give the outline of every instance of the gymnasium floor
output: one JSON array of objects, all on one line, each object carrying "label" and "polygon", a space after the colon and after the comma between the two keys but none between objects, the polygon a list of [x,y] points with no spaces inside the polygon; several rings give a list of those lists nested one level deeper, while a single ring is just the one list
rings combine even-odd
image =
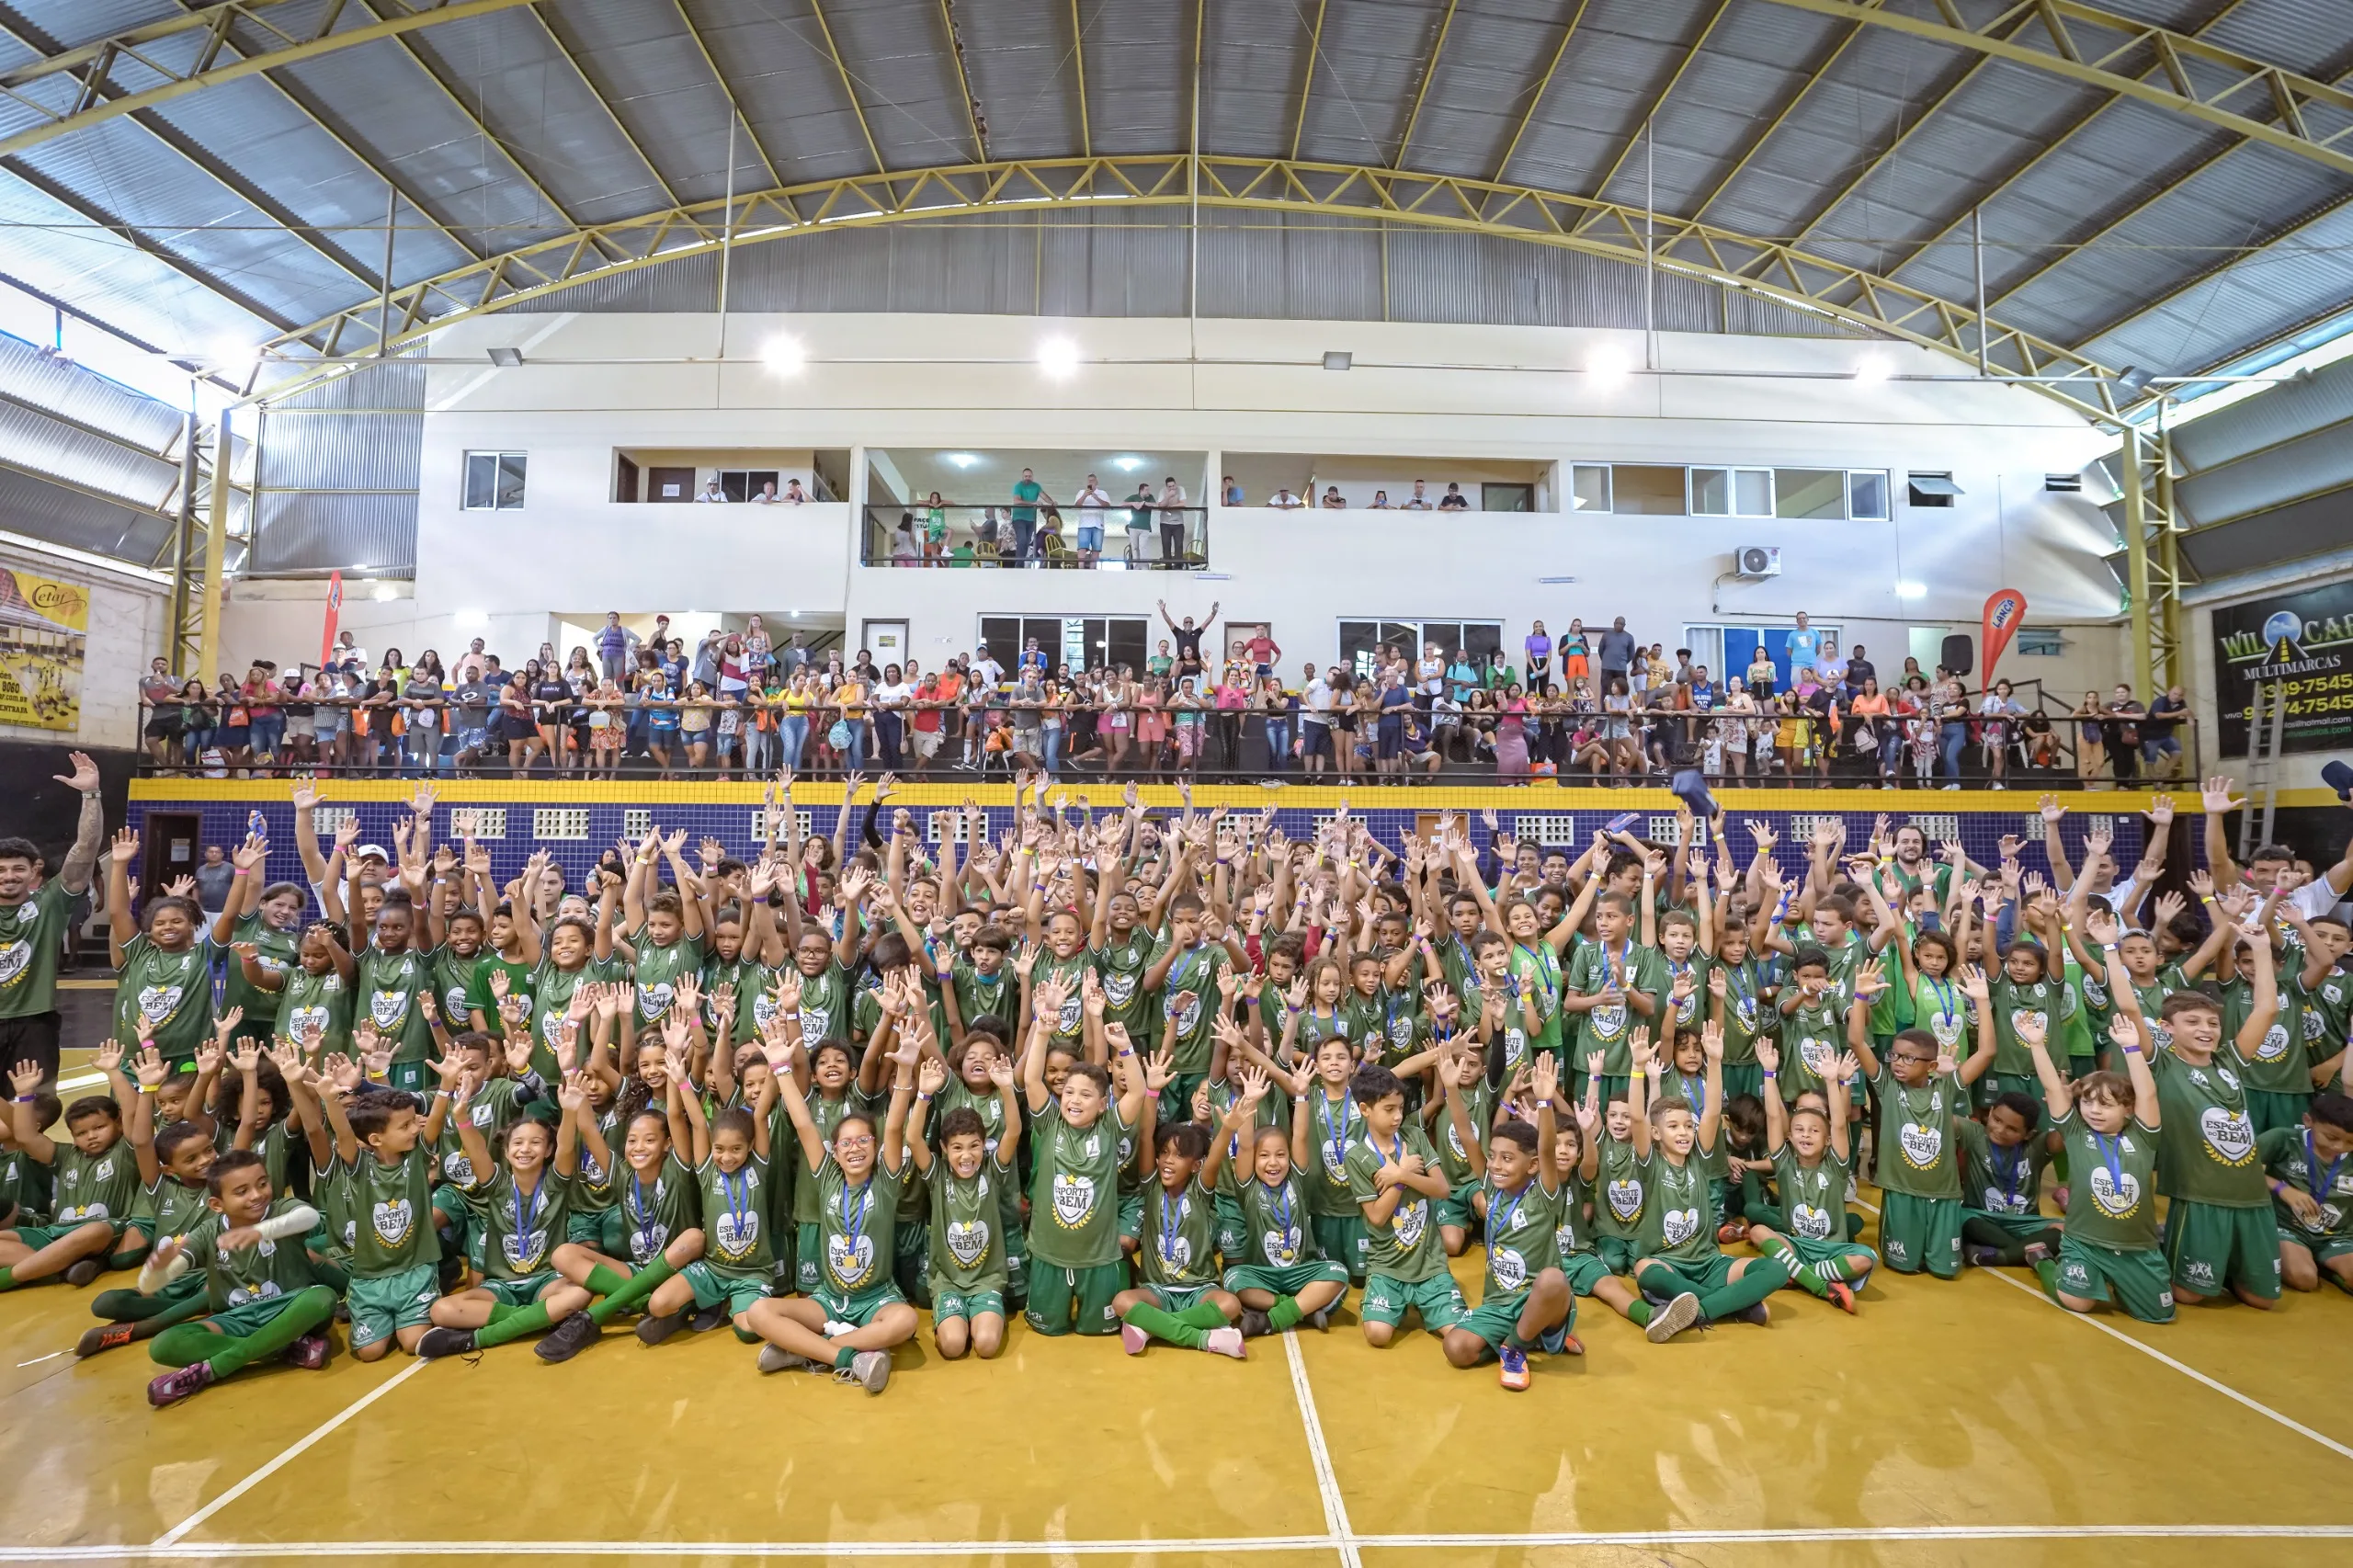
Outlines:
[{"label": "gymnasium floor", "polygon": [[[920,1334],[879,1399],[806,1375],[756,1376],[751,1351],[723,1331],[647,1350],[624,1327],[561,1369],[514,1345],[465,1362],[256,1369],[162,1414],[143,1402],[150,1365],[136,1348],[74,1362],[90,1292],[52,1286],[0,1296],[0,1562],[324,1559],[418,1564],[472,1557],[527,1563],[805,1562],[1381,1568],[1664,1563],[1791,1568],[1868,1563],[2079,1563],[2086,1551],[2128,1552],[2138,1564],[2342,1564],[2353,1536],[2353,1411],[2344,1394],[2353,1301],[2334,1291],[2292,1297],[2267,1319],[2241,1307],[2192,1312],[2167,1329],[2069,1318],[2015,1277],[1969,1270],[1959,1283],[1881,1278],[1855,1320],[1794,1292],[1774,1300],[1770,1328],[1734,1326],[1654,1347],[1603,1307],[1581,1302],[1585,1358],[1537,1359],[1532,1391],[1506,1395],[1488,1369],[1452,1371],[1426,1335],[1374,1352],[1346,1315],[1324,1333],[1252,1342],[1246,1364],[1159,1346],[1131,1360],[1110,1340],[1041,1340],[1018,1327],[997,1362],[943,1364]],[[1479,1271],[1466,1257],[1456,1275],[1474,1293]]]}]

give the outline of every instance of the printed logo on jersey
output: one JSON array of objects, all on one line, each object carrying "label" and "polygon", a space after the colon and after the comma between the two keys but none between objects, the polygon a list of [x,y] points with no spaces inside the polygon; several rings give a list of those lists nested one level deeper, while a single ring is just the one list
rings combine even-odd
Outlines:
[{"label": "printed logo on jersey", "polygon": [[143,986],[138,994],[138,1006],[141,1013],[149,1022],[160,1024],[176,1011],[185,994],[183,985]]},{"label": "printed logo on jersey", "polygon": [[1938,1008],[1927,1013],[1926,1017],[1930,1031],[1941,1051],[1949,1051],[1956,1047],[1962,1035],[1962,1019],[1959,1014],[1947,1014]]},{"label": "printed logo on jersey", "polygon": [[2022,1039],[2026,1033],[2039,1030],[2047,1035],[2049,1025],[2049,1016],[2046,1010],[2039,1008],[2013,1008],[2010,1013],[2010,1027],[2014,1036]]},{"label": "printed logo on jersey", "polygon": [[958,1264],[968,1268],[973,1267],[985,1256],[990,1244],[990,1231],[985,1220],[954,1221],[946,1227],[945,1239],[949,1252]]},{"label": "printed logo on jersey", "polygon": [[[1172,1033],[1178,1036],[1189,1034],[1197,1026],[1201,1017],[1202,1002],[1198,993],[1174,992],[1164,998],[1164,1015],[1169,1021]],[[1191,1000],[1179,1008],[1178,999],[1188,994],[1191,994]]]},{"label": "printed logo on jersey", "polygon": [[32,954],[32,946],[28,940],[15,939],[0,947],[0,986],[13,985],[28,967]]},{"label": "printed logo on jersey", "polygon": [[1899,1130],[1899,1143],[1906,1163],[1915,1169],[1928,1169],[1936,1164],[1942,1152],[1943,1133],[1940,1129],[1906,1120]]},{"label": "printed logo on jersey", "polygon": [[1265,1231],[1261,1235],[1262,1253],[1274,1267],[1289,1267],[1298,1262],[1302,1236],[1299,1227],[1294,1225],[1284,1229]]},{"label": "printed logo on jersey", "polygon": [[1679,1245],[1699,1233],[1699,1211],[1696,1207],[1666,1210],[1662,1218],[1662,1233],[1665,1244],[1670,1247]]},{"label": "printed logo on jersey", "polygon": [[1505,1291],[1518,1290],[1525,1285],[1528,1278],[1528,1269],[1524,1259],[1518,1252],[1506,1247],[1491,1247],[1489,1253],[1489,1267],[1497,1286]]},{"label": "printed logo on jersey", "polygon": [[2097,1208],[2105,1216],[2120,1220],[2131,1217],[2138,1210],[2143,1195],[2141,1183],[2131,1172],[2122,1170],[2114,1174],[2103,1164],[2094,1165],[2087,1176],[2088,1187]]},{"label": "printed logo on jersey", "polygon": [[636,992],[641,1020],[650,1022],[662,1018],[670,1008],[675,994],[673,985],[667,983],[640,983]]},{"label": "printed logo on jersey", "polygon": [[1816,1077],[1826,1079],[1830,1076],[1836,1056],[1830,1041],[1817,1037],[1807,1036],[1801,1039],[1798,1049],[1800,1058]]},{"label": "printed logo on jersey", "polygon": [[524,1233],[508,1233],[502,1241],[502,1252],[509,1266],[519,1275],[536,1271],[545,1252],[550,1236],[545,1227]]},{"label": "printed logo on jersey", "polygon": [[466,989],[461,986],[453,986],[446,992],[442,1000],[442,1009],[445,1019],[457,1022],[469,1018],[470,1011]]},{"label": "printed logo on jersey", "polygon": [[1423,1235],[1428,1219],[1428,1205],[1427,1199],[1417,1198],[1408,1205],[1402,1206],[1393,1216],[1394,1238],[1399,1248],[1409,1250],[1417,1245]]},{"label": "printed logo on jersey", "polygon": [[631,1231],[630,1244],[632,1261],[640,1265],[647,1263],[666,1246],[668,1238],[667,1227],[656,1221]]},{"label": "printed logo on jersey", "polygon": [[290,1010],[282,1020],[285,1033],[297,1041],[307,1040],[314,1028],[323,1039],[331,1020],[330,1009],[322,1006],[299,1006]]},{"label": "printed logo on jersey", "polygon": [[2209,1107],[2200,1115],[2200,1129],[2210,1152],[2223,1164],[2234,1166],[2244,1165],[2251,1159],[2255,1150],[2256,1135],[2250,1120],[2244,1113],[2233,1111],[2221,1107]]},{"label": "printed logo on jersey", "polygon": [[826,1238],[826,1257],[828,1270],[840,1284],[853,1288],[863,1285],[874,1266],[875,1251],[873,1237],[861,1233],[854,1239],[836,1233]]},{"label": "printed logo on jersey", "polygon": [[804,1048],[813,1047],[826,1035],[829,1019],[827,1013],[821,1009],[802,1008],[799,1013]]},{"label": "printed logo on jersey", "polygon": [[1102,985],[1108,1007],[1116,1008],[1124,1007],[1135,997],[1139,978],[1138,974],[1111,970],[1102,976]]},{"label": "printed logo on jersey", "polygon": [[1641,1212],[1643,1201],[1643,1185],[1639,1179],[1612,1179],[1606,1184],[1605,1194],[1610,1211],[1621,1222],[1631,1222]]},{"label": "printed logo on jersey", "polygon": [[404,1198],[377,1201],[372,1208],[370,1216],[373,1231],[389,1246],[397,1247],[405,1242],[414,1224],[414,1211],[408,1200]]},{"label": "printed logo on jersey", "polygon": [[470,1159],[460,1150],[445,1154],[442,1160],[442,1167],[445,1175],[450,1183],[460,1187],[471,1187],[475,1182],[475,1174]]},{"label": "printed logo on jersey", "polygon": [[1625,1031],[1629,1015],[1628,1008],[1622,1005],[1596,1006],[1587,1013],[1590,1032],[1596,1038],[1606,1040],[1615,1040]]},{"label": "printed logo on jersey", "polygon": [[2302,1038],[2307,1045],[2319,1041],[2326,1032],[2326,1019],[2319,1010],[2307,1008],[2302,1014]]},{"label": "printed logo on jersey", "polygon": [[389,1030],[400,1028],[406,1015],[409,1005],[409,994],[404,991],[390,991],[377,990],[372,993],[370,1000],[370,1016],[380,1029]]},{"label": "printed logo on jersey", "polygon": [[1057,1034],[1073,1037],[1082,1032],[1084,996],[1074,992],[1062,1006],[1057,1021]]},{"label": "printed logo on jersey", "polygon": [[1052,1208],[1057,1221],[1065,1228],[1074,1229],[1085,1223],[1093,1213],[1097,1201],[1097,1186],[1090,1176],[1058,1171],[1054,1176],[1051,1186]]},{"label": "printed logo on jersey", "polygon": [[2283,1024],[2276,1022],[2271,1025],[2256,1046],[2255,1053],[2257,1060],[2268,1062],[2279,1061],[2287,1055],[2290,1043],[2290,1029]]},{"label": "printed logo on jersey", "polygon": [[1817,1206],[1801,1201],[1790,1209],[1791,1227],[1801,1238],[1814,1241],[1829,1240],[1833,1233],[1833,1220],[1829,1211]]},{"label": "printed logo on jersey", "polygon": [[747,1256],[757,1244],[761,1233],[759,1214],[755,1210],[722,1208],[712,1221],[711,1229],[722,1256],[737,1258]]}]

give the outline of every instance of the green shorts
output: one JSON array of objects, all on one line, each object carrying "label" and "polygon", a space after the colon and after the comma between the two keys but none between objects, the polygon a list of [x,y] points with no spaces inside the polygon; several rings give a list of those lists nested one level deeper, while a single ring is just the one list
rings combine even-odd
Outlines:
[{"label": "green shorts", "polygon": [[1610,1277],[1610,1271],[1596,1253],[1581,1251],[1562,1255],[1561,1266],[1574,1295],[1591,1297],[1602,1280]]},{"label": "green shorts", "polygon": [[1322,1259],[1313,1259],[1284,1267],[1263,1265],[1234,1265],[1224,1269],[1222,1284],[1225,1290],[1237,1295],[1245,1290],[1263,1290],[1279,1299],[1294,1296],[1309,1286],[1320,1282],[1336,1282],[1346,1287],[1348,1282],[1346,1268],[1338,1263]]},{"label": "green shorts", "polygon": [[1851,1256],[1859,1253],[1870,1256],[1875,1267],[1880,1256],[1870,1248],[1852,1239],[1814,1239],[1791,1236],[1778,1231],[1789,1244],[1799,1264],[1809,1265]]},{"label": "green shorts", "polygon": [[283,1312],[299,1297],[299,1292],[256,1299],[233,1305],[198,1320],[208,1324],[225,1336],[242,1338],[256,1333]]},{"label": "green shorts", "polygon": [[1312,1217],[1311,1227],[1318,1248],[1326,1259],[1342,1265],[1352,1283],[1361,1285],[1366,1278],[1369,1261],[1370,1235],[1360,1214]]},{"label": "green shorts", "polygon": [[1603,1235],[1596,1238],[1595,1254],[1609,1275],[1631,1275],[1638,1255],[1635,1238]]},{"label": "green shorts", "polygon": [[1472,1178],[1453,1187],[1449,1196],[1437,1201],[1434,1206],[1435,1217],[1438,1224],[1470,1232],[1478,1228],[1478,1215],[1472,1203],[1472,1196],[1478,1191],[1483,1182]]},{"label": "green shorts", "polygon": [[1722,1089],[1725,1101],[1745,1094],[1762,1099],[1763,1077],[1761,1066],[1753,1060],[1743,1063],[1724,1062],[1722,1066]]},{"label": "green shorts", "polygon": [[461,1190],[444,1184],[432,1189],[431,1206],[436,1214],[450,1221],[443,1233],[443,1254],[461,1253],[469,1264],[479,1273],[483,1261],[482,1248],[487,1230]]},{"label": "green shorts", "polygon": [[1229,1194],[1219,1192],[1213,1195],[1216,1244],[1221,1257],[1239,1256],[1247,1247],[1245,1220],[1238,1201]]},{"label": "green shorts", "polygon": [[2014,1214],[1974,1209],[1965,1209],[1962,1216],[1964,1224],[1972,1221],[1989,1223],[2019,1241],[2029,1241],[2062,1224],[2059,1220],[2037,1213]]},{"label": "green shorts", "polygon": [[519,1307],[532,1305],[547,1287],[563,1279],[554,1270],[542,1270],[525,1277],[516,1278],[484,1278],[479,1281],[479,1287],[491,1292],[500,1305]]},{"label": "green shorts", "polygon": [[355,1349],[393,1336],[399,1329],[426,1325],[428,1310],[439,1295],[437,1267],[428,1263],[389,1275],[370,1278],[354,1277],[349,1281],[346,1297],[350,1310],[350,1344]]},{"label": "green shorts", "polygon": [[1411,1283],[1376,1273],[1368,1278],[1358,1318],[1365,1324],[1381,1323],[1393,1327],[1401,1324],[1408,1309],[1418,1312],[1425,1330],[1436,1334],[1454,1325],[1465,1316],[1468,1309],[1451,1273],[1442,1272],[1423,1281]]},{"label": "green shorts", "polygon": [[935,1276],[929,1281],[933,1305],[932,1311],[935,1325],[955,1319],[972,1321],[982,1315],[994,1314],[1001,1320],[1006,1316],[1004,1291],[996,1288],[984,1288],[965,1291]]},{"label": "green shorts", "polygon": [[[20,1225],[13,1228],[21,1244],[36,1251],[73,1234],[87,1224],[99,1221],[75,1221],[46,1225]],[[123,1233],[131,1228],[128,1223],[115,1224],[111,1221],[104,1221],[111,1224],[115,1236],[115,1245],[119,1247]]]},{"label": "green shorts", "polygon": [[1120,1324],[1111,1302],[1127,1286],[1128,1270],[1123,1261],[1075,1269],[1055,1266],[1033,1256],[1028,1261],[1025,1319],[1033,1331],[1051,1337],[1069,1335],[1101,1335],[1118,1333]]},{"label": "green shorts", "polygon": [[2313,1097],[2310,1094],[2248,1089],[2246,1093],[2247,1112],[2257,1136],[2276,1129],[2300,1127]]},{"label": "green shorts", "polygon": [[602,1253],[608,1222],[621,1211],[617,1208],[599,1210],[574,1210],[567,1215],[565,1240],[569,1243],[582,1244]]},{"label": "green shorts", "polygon": [[[1684,1278],[1703,1291],[1710,1292],[1722,1289],[1731,1282],[1730,1276],[1734,1258],[1719,1252],[1705,1260],[1687,1260],[1670,1257],[1643,1258],[1633,1271],[1637,1287],[1643,1286],[1643,1276],[1640,1264],[1655,1261],[1671,1267]],[[1656,1289],[1645,1287],[1647,1293],[1654,1295],[1667,1293]]]},{"label": "green shorts", "polygon": [[770,1281],[757,1277],[722,1273],[707,1261],[699,1259],[679,1271],[679,1276],[687,1279],[692,1290],[695,1308],[703,1309],[723,1304],[731,1320],[771,1294]]},{"label": "green shorts", "polygon": [[[1475,1334],[1487,1345],[1491,1353],[1516,1335],[1518,1322],[1529,1297],[1526,1290],[1504,1294],[1490,1294],[1451,1326]],[[1562,1354],[1575,1314],[1574,1295],[1571,1294],[1563,1321],[1542,1331],[1538,1346],[1547,1354]]]},{"label": "green shorts", "polygon": [[2157,1250],[2125,1252],[2097,1245],[2063,1233],[2054,1278],[2058,1290],[2066,1295],[2097,1302],[2111,1298],[2135,1320],[2159,1324],[2170,1322],[2176,1313],[2165,1256]]},{"label": "green shorts", "polygon": [[1203,1301],[1208,1291],[1218,1287],[1209,1284],[1177,1286],[1140,1281],[1134,1288],[1149,1294],[1162,1310],[1174,1314],[1183,1313]]},{"label": "green shorts", "polygon": [[2269,1208],[2227,1208],[2177,1198],[2168,1205],[2163,1242],[2176,1291],[2203,1297],[2218,1295],[2235,1285],[2262,1299],[2278,1300],[2281,1287],[2276,1221]]},{"label": "green shorts", "polygon": [[2310,1254],[2317,1263],[2325,1264],[2339,1257],[2353,1256],[2353,1238],[2336,1236],[2314,1237],[2299,1230],[2284,1226],[2276,1226],[2277,1240],[2280,1244],[2299,1246]]},{"label": "green shorts", "polygon": [[1959,1276],[1961,1259],[1963,1210],[1958,1199],[1924,1199],[1908,1193],[1884,1192],[1881,1224],[1881,1252],[1890,1269],[1901,1274],[1915,1274],[1925,1269],[1938,1278],[1950,1279]]},{"label": "green shorts", "polygon": [[821,1286],[824,1254],[823,1226],[816,1222],[807,1222],[797,1226],[795,1251],[794,1288],[802,1295],[813,1295]]},{"label": "green shorts", "polygon": [[1140,1241],[1144,1210],[1142,1192],[1139,1190],[1120,1196],[1118,1221],[1118,1233],[1125,1241]]},{"label": "green shorts", "polygon": [[809,1298],[824,1311],[827,1321],[847,1323],[855,1327],[864,1327],[879,1311],[892,1304],[904,1304],[905,1299],[894,1283],[886,1282],[859,1291],[846,1294],[822,1287]]}]

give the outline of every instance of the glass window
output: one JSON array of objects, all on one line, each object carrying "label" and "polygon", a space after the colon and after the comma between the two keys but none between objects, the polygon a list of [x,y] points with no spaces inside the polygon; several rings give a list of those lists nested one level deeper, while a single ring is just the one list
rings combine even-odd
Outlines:
[{"label": "glass window", "polygon": [[1573,466],[1573,511],[1608,512],[1611,510],[1611,469],[1608,464],[1577,464]]},{"label": "glass window", "polygon": [[1533,511],[1533,484],[1487,482],[1482,484],[1481,508],[1489,512],[1527,512]]},{"label": "glass window", "polygon": [[1693,516],[1765,517],[1772,515],[1772,481],[1769,470],[1696,467],[1690,470],[1690,511]]},{"label": "glass window", "polygon": [[1950,509],[1953,505],[1953,497],[1962,493],[1949,472],[1912,472],[1907,475],[1907,505],[1915,508]]},{"label": "glass window", "polygon": [[1773,473],[1776,506],[1775,515],[1781,518],[1839,519],[1846,517],[1847,474],[1838,470],[1776,469]]},{"label": "glass window", "polygon": [[467,452],[464,456],[462,508],[470,510],[520,509],[524,504],[526,452]]},{"label": "glass window", "polygon": [[1686,514],[1686,471],[1680,467],[1641,465],[1617,465],[1611,469],[1612,510],[1620,514],[1680,516]]},{"label": "glass window", "polygon": [[1888,520],[1888,476],[1880,471],[1853,471],[1847,476],[1848,499],[1847,517],[1855,520]]},{"label": "glass window", "polygon": [[1690,513],[1695,516],[1729,516],[1732,509],[1730,471],[1714,468],[1695,468],[1689,471]]},{"label": "glass window", "polygon": [[1772,471],[1760,469],[1737,469],[1733,471],[1733,513],[1745,517],[1770,517],[1775,513]]}]

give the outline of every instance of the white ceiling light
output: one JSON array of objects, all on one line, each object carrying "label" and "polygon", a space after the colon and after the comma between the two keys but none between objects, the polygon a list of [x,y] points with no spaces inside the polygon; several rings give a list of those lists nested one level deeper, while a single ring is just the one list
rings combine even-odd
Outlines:
[{"label": "white ceiling light", "polygon": [[1885,382],[1893,373],[1893,367],[1883,356],[1875,354],[1867,356],[1859,362],[1854,372],[1855,381],[1859,384],[1871,385]]},{"label": "white ceiling light", "polygon": [[779,334],[767,341],[761,351],[762,360],[771,372],[782,376],[796,375],[804,369],[806,362],[805,352],[801,343],[790,335]]},{"label": "white ceiling light", "polygon": [[1125,472],[1132,472],[1145,466],[1146,460],[1137,456],[1124,456],[1113,460],[1113,466]]},{"label": "white ceiling light", "polygon": [[1057,336],[1041,341],[1037,351],[1037,361],[1046,376],[1057,380],[1065,379],[1075,373],[1081,361],[1078,347],[1066,338]]},{"label": "white ceiling light", "polygon": [[374,587],[371,597],[375,601],[383,602],[396,599],[399,596],[396,587],[389,583],[378,583]]},{"label": "white ceiling light", "polygon": [[1894,585],[1894,591],[1899,599],[1915,600],[1925,597],[1927,591],[1926,585],[1920,582],[1905,580],[1897,582]]},{"label": "white ceiling light", "polygon": [[949,452],[942,455],[943,460],[961,470],[968,470],[977,465],[981,460],[977,455],[968,452]]},{"label": "white ceiling light", "polygon": [[258,347],[229,338],[215,340],[209,347],[206,358],[209,364],[216,370],[229,372],[249,371],[257,364],[261,357],[261,350]]},{"label": "white ceiling light", "polygon": [[1592,349],[1586,358],[1586,370],[1597,381],[1613,381],[1623,378],[1631,369],[1630,358],[1615,345],[1604,343]]}]

